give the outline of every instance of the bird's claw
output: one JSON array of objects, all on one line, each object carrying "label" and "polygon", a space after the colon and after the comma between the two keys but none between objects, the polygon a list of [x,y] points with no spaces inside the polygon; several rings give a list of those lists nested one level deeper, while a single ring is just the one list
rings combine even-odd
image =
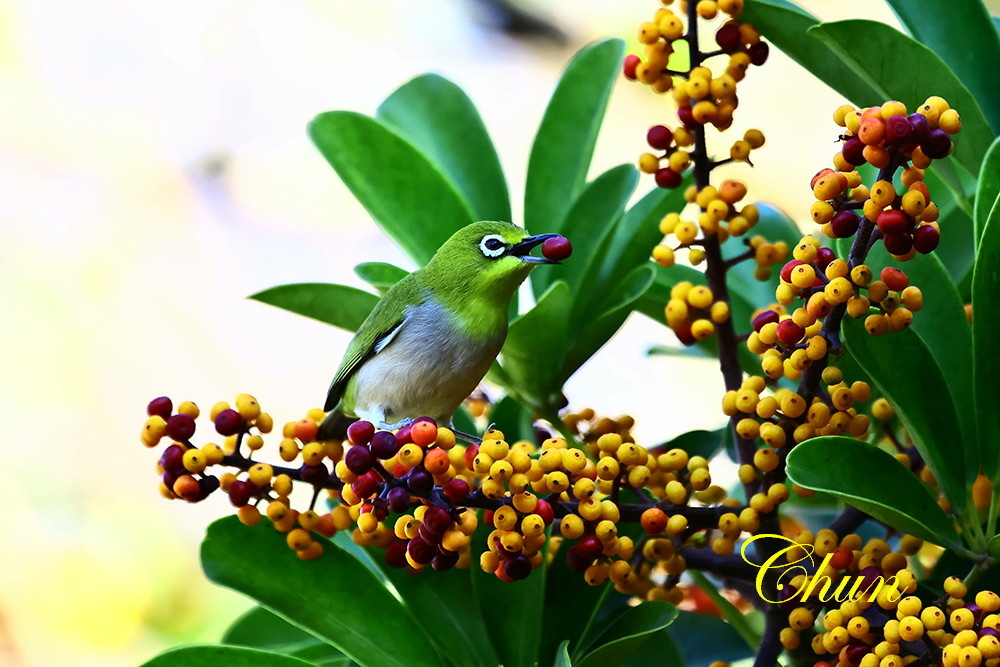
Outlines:
[{"label": "bird's claw", "polygon": [[412,425],[414,420],[410,418],[404,418],[394,423],[390,423],[380,420],[379,423],[379,429],[384,430],[394,431]]}]

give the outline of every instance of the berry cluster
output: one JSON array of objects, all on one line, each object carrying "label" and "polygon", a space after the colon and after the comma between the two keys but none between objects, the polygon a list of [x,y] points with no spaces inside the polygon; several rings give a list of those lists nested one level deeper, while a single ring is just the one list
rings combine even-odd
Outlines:
[{"label": "berry cluster", "polygon": [[684,281],[676,284],[671,290],[671,297],[664,309],[667,323],[683,344],[689,345],[712,336],[715,331],[715,325],[727,321],[730,316],[729,304],[724,301],[716,300],[711,289],[703,285],[695,286],[690,282]]}]

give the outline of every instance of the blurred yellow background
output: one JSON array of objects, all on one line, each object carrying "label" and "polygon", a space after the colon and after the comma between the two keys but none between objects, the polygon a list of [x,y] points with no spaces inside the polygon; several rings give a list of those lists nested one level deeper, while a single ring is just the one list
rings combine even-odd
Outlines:
[{"label": "blurred yellow background", "polygon": [[[0,493],[5,519],[0,545],[0,665],[133,665],[179,642],[212,641],[249,602],[206,582],[198,565],[198,544],[206,524],[232,509],[222,497],[194,506],[160,500],[153,468],[158,456],[137,441],[147,400],[162,394],[204,406],[249,391],[281,424],[320,404],[349,337],[343,332],[244,298],[276,284],[313,280],[361,285],[351,270],[360,261],[388,261],[413,268],[348,193],[306,137],[305,124],[320,111],[345,108],[370,113],[394,88],[419,72],[436,71],[461,84],[477,104],[498,147],[518,212],[531,139],[560,71],[575,50],[599,36],[624,35],[635,49],[635,27],[659,6],[654,0],[560,0],[535,7],[569,35],[566,46],[520,41],[485,28],[472,1],[284,2],[273,0],[149,3],[0,0],[0,288],[4,481]],[[719,377],[712,362],[643,356],[650,345],[674,342],[665,328],[637,317],[567,387],[572,406],[635,415],[639,440],[653,443],[689,429],[718,426]],[[741,105],[732,134],[759,126],[769,138],[754,163],[728,170],[751,182],[751,198],[776,201],[800,221],[807,216],[810,176],[831,158],[835,131],[829,116],[842,99],[775,51],[766,67],[752,70],[740,89]],[[648,126],[670,120],[670,101],[622,80],[615,91],[593,165],[599,170],[638,158]],[[806,5],[822,18],[864,17],[895,22],[880,3],[812,1]]]}]

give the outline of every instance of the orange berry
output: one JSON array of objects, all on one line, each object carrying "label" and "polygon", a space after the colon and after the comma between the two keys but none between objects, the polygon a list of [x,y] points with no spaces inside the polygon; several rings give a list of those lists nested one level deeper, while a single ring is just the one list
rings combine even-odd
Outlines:
[{"label": "orange berry", "polygon": [[438,428],[432,420],[422,419],[414,422],[411,426],[410,433],[411,441],[421,447],[427,447],[435,442],[438,434]]}]

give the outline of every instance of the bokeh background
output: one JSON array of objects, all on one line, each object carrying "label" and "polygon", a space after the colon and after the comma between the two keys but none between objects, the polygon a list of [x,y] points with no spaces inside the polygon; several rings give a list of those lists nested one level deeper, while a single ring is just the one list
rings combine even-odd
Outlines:
[{"label": "bokeh background", "polygon": [[[0,552],[0,665],[133,665],[179,642],[213,641],[249,602],[207,583],[198,566],[198,543],[208,522],[232,509],[222,497],[194,506],[159,498],[152,454],[137,441],[146,401],[161,394],[207,406],[251,392],[281,424],[320,404],[349,337],[345,332],[246,299],[247,295],[277,284],[315,280],[361,285],[350,269],[360,261],[389,261],[412,268],[402,253],[385,238],[308,141],[304,127],[316,113],[337,108],[370,113],[397,86],[420,72],[435,71],[461,84],[478,106],[505,165],[517,217],[532,136],[561,69],[579,47],[604,35],[624,36],[635,49],[635,27],[659,6],[654,0],[557,0],[524,5],[560,31],[530,37],[510,33],[489,2],[474,0],[339,2],[335,0],[179,0],[166,4],[105,0],[0,0],[0,413],[3,417]],[[665,328],[637,317],[567,387],[572,406],[635,415],[639,440],[654,443],[693,428],[719,426],[719,377],[713,362],[644,356],[650,346],[673,342]],[[754,125],[766,132],[768,143],[754,158],[757,167],[735,166],[727,172],[750,181],[751,197],[775,202],[801,222],[808,217],[809,176],[826,165],[834,149],[830,113],[843,100],[774,50],[766,68],[754,68],[740,88],[741,107],[730,136]],[[671,102],[622,80],[614,92],[593,165],[599,170],[634,160],[643,149],[647,126],[670,119]],[[881,3],[813,0],[802,4],[823,19],[858,17],[896,22]]]}]

